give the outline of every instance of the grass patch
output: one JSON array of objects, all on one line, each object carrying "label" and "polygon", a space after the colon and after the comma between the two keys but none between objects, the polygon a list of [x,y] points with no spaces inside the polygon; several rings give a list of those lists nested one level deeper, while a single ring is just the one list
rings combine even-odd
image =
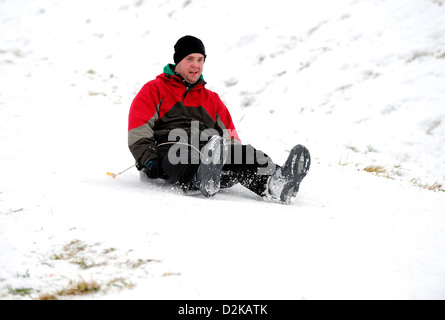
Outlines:
[{"label": "grass patch", "polygon": [[127,261],[127,263],[126,263],[130,268],[135,269],[136,269],[146,264],[153,263],[159,263],[162,261],[151,259],[147,259],[145,260],[139,259],[136,261]]},{"label": "grass patch", "polygon": [[33,290],[32,288],[19,288],[13,289],[15,288],[9,288],[8,290],[11,295],[13,295],[26,296],[31,294]]},{"label": "grass patch", "polygon": [[38,300],[47,301],[54,301],[58,300],[57,296],[56,296],[52,294],[43,294],[39,296]]},{"label": "grass patch", "polygon": [[420,179],[412,179],[411,182],[416,186],[430,191],[441,192],[445,192],[445,190],[442,185],[437,182],[436,182],[433,184],[423,184]]},{"label": "grass patch", "polygon": [[129,282],[123,278],[117,278],[107,283],[107,286],[120,289],[122,290],[126,288],[128,289],[132,289],[136,286],[133,283]]},{"label": "grass patch", "polygon": [[101,287],[97,282],[93,281],[88,282],[84,280],[79,281],[81,282],[72,282],[71,280],[69,288],[61,290],[62,291],[57,292],[58,297],[59,296],[80,296],[98,293]]},{"label": "grass patch", "polygon": [[[151,259],[121,260],[119,252],[116,248],[101,248],[100,244],[90,245],[80,240],[74,240],[58,248],[57,251],[53,251],[49,257],[53,260],[59,260],[61,265],[66,264],[73,264],[78,266],[82,270],[88,270],[97,267],[107,267],[116,268],[127,271],[130,269],[140,269],[139,273],[148,274],[147,265],[153,263],[159,263],[162,261]],[[51,300],[66,299],[69,297],[92,295],[99,293],[104,294],[109,290],[116,290],[131,289],[135,287],[129,280],[119,277],[106,281],[85,281],[81,276],[78,281],[71,280],[69,284],[49,292],[39,292],[38,300]],[[27,277],[28,272],[22,276]],[[101,272],[101,270],[96,270],[96,272]]]},{"label": "grass patch", "polygon": [[16,276],[18,278],[30,278],[30,274],[28,269],[25,274],[21,274],[17,273]]},{"label": "grass patch", "polygon": [[90,261],[89,259],[82,258],[82,259],[75,261],[73,261],[70,263],[78,265],[81,269],[86,270],[94,267],[98,267],[107,265],[107,263],[106,262],[100,263],[95,263],[94,261]]},{"label": "grass patch", "polygon": [[[365,171],[373,174],[377,176],[386,178],[392,180],[394,179],[394,175],[400,175],[400,173],[399,171],[395,172],[396,171],[392,170],[389,172],[388,171],[384,166],[376,165],[372,165],[362,169]],[[400,170],[400,168],[399,168],[395,170]]]},{"label": "grass patch", "polygon": [[365,153],[378,153],[378,150],[371,145],[368,145],[367,148],[367,152]]},{"label": "grass patch", "polygon": [[[395,179],[392,177],[402,175],[400,171],[403,167],[400,165],[395,165],[393,169],[389,172],[385,167],[377,165],[372,165],[362,169],[365,171],[380,176],[390,179]],[[445,192],[444,186],[437,182],[430,184],[426,183],[426,184],[422,183],[420,179],[416,178],[411,180],[411,183],[420,188],[436,192]]]},{"label": "grass patch", "polygon": [[61,253],[55,254],[50,258],[53,260],[67,260],[71,259],[77,255],[80,251],[81,252],[85,250],[88,247],[79,240],[73,240],[68,244],[63,247],[63,251]]},{"label": "grass patch", "polygon": [[346,146],[347,149],[352,151],[356,153],[359,153],[360,151],[357,147],[353,146]]},{"label": "grass patch", "polygon": [[380,174],[386,174],[387,172],[387,170],[382,166],[372,165],[365,168],[364,167],[364,171],[371,173]]},{"label": "grass patch", "polygon": [[[100,284],[95,281],[88,282],[82,279],[82,280],[78,282],[70,281],[69,287],[65,289],[60,290],[54,293],[49,293],[41,294],[38,298],[38,300],[58,300],[64,297],[74,297],[92,295],[98,293],[102,290],[105,294],[108,288],[114,288],[119,290],[128,289],[134,289],[135,285],[123,278],[116,278],[103,285]],[[101,289],[105,286],[104,290]]]},{"label": "grass patch", "polygon": [[164,277],[181,276],[181,273],[171,272],[167,272],[162,275]]},{"label": "grass patch", "polygon": [[103,250],[103,254],[105,254],[105,255],[116,251],[116,249],[114,248],[110,248]]}]

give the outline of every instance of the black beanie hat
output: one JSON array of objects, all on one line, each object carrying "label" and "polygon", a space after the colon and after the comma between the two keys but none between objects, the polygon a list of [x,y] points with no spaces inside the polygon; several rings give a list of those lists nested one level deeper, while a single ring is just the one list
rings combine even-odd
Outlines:
[{"label": "black beanie hat", "polygon": [[183,60],[187,56],[190,54],[197,53],[204,55],[204,58],[206,58],[205,49],[203,42],[199,39],[195,37],[187,35],[189,36],[185,36],[178,40],[174,47],[175,51],[174,56],[174,61],[176,65]]}]

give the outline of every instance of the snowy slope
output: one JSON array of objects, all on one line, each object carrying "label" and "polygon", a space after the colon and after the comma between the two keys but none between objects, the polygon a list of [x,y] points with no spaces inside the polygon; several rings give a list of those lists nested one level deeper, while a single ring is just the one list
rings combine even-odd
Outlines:
[{"label": "snowy slope", "polygon": [[[445,5],[442,0],[292,1],[170,1],[2,0],[0,10],[0,299],[76,298],[115,299],[199,298],[210,299],[445,299],[445,193],[431,191],[418,187],[445,184],[445,23]],[[294,204],[287,206],[266,202],[238,186],[211,199],[183,196],[159,182],[141,183],[135,168],[113,180],[104,173],[121,171],[134,163],[126,145],[127,116],[131,101],[143,84],[162,72],[163,65],[172,62],[174,41],[188,33],[202,38],[209,53],[204,72],[208,88],[218,92],[231,111],[242,140],[268,153],[279,163],[284,161],[288,150],[296,143],[303,143],[312,151],[313,165]],[[68,289],[83,281],[96,284],[98,290],[86,296],[64,296]],[[364,171],[369,166],[381,166],[387,171],[379,176]]]}]

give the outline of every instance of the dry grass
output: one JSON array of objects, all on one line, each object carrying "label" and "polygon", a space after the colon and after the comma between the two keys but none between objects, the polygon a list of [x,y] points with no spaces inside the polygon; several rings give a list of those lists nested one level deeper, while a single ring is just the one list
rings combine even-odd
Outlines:
[{"label": "dry grass", "polygon": [[98,293],[100,291],[106,293],[108,289],[116,289],[120,290],[127,289],[134,289],[134,284],[130,282],[123,278],[116,278],[102,285],[93,280],[88,282],[82,279],[78,282],[70,281],[68,288],[57,291],[58,292],[41,294],[37,299],[40,300],[59,300],[60,298],[71,297],[75,297],[91,295]]},{"label": "dry grass", "polygon": [[411,181],[414,185],[426,190],[438,192],[445,192],[445,190],[442,185],[437,182],[436,182],[433,184],[424,184],[419,180],[421,179],[412,179]]},{"label": "dry grass", "polygon": [[[146,259],[128,260],[122,263],[118,258],[118,254],[117,249],[113,248],[102,249],[92,248],[100,244],[90,245],[80,240],[73,240],[60,248],[49,257],[53,260],[59,260],[61,265],[68,263],[75,264],[82,270],[108,266],[111,261],[111,268],[117,267],[119,270],[140,269],[140,273],[148,274],[147,265],[153,263],[161,263],[161,261],[153,259]],[[42,300],[48,300],[69,299],[69,297],[74,297],[92,295],[99,293],[105,294],[110,290],[117,290],[130,289],[134,288],[134,284],[122,277],[115,278],[109,281],[95,280],[86,281],[82,277],[77,281],[72,280],[65,286],[50,292],[40,292],[37,299]],[[180,274],[165,274],[164,277],[168,276],[179,275]],[[17,295],[21,293],[17,291]]]},{"label": "dry grass", "polygon": [[38,300],[59,300],[60,297],[83,296],[97,293],[102,288],[97,282],[93,281],[88,282],[82,279],[78,282],[70,281],[69,287],[54,293],[50,293],[42,294],[38,297]]},{"label": "dry grass", "polygon": [[71,282],[69,288],[67,289],[62,290],[57,293],[57,295],[62,296],[78,296],[92,294],[96,293],[100,290],[101,286],[96,282],[94,281],[88,282],[84,280],[80,280],[82,281],[75,283]]},{"label": "dry grass", "polygon": [[381,166],[372,165],[365,168],[364,167],[364,171],[371,173],[382,174],[386,174],[387,172],[387,170],[382,166]]},{"label": "dry grass", "polygon": [[68,260],[74,257],[80,252],[84,251],[84,250],[88,247],[79,240],[73,240],[68,244],[64,246],[63,251],[63,252],[58,254],[54,254],[51,258],[54,260]]},{"label": "dry grass", "polygon": [[47,301],[51,301],[58,300],[57,296],[53,294],[43,294],[39,296],[38,299],[39,300]]},{"label": "dry grass", "polygon": [[181,273],[169,272],[164,273],[162,276],[165,277],[177,276],[181,276]]},{"label": "dry grass", "polygon": [[136,269],[144,265],[151,263],[159,263],[162,261],[152,259],[148,259],[144,260],[140,259],[136,261],[127,261],[127,263],[126,263],[130,268],[135,269]]},{"label": "dry grass", "polygon": [[[372,165],[363,169],[364,171],[378,175],[392,180],[394,175],[399,175],[401,174],[397,171],[399,170],[401,166],[395,166],[396,171],[392,170],[393,171],[389,172],[385,169],[385,167],[377,165]],[[437,182],[436,182],[432,184],[426,184],[422,183],[420,179],[412,179],[411,182],[412,183],[417,187],[431,191],[438,192],[445,192],[443,185],[442,185]]]}]

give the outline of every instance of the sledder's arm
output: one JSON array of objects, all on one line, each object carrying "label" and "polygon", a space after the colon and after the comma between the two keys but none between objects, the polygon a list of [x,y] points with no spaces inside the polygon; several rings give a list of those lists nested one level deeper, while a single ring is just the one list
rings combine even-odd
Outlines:
[{"label": "sledder's arm", "polygon": [[239,137],[232,119],[230,112],[221,100],[217,94],[218,104],[216,116],[216,124],[223,133],[223,137],[230,141],[230,140],[236,143],[241,143],[241,139]]},{"label": "sledder's arm", "polygon": [[152,85],[150,82],[145,85],[134,99],[130,109],[129,116],[128,139],[128,146],[136,161],[137,168],[140,170],[146,167],[147,164],[151,161],[158,158],[158,153],[155,141],[153,128],[159,117],[158,110],[161,103],[158,92],[155,85]]}]

